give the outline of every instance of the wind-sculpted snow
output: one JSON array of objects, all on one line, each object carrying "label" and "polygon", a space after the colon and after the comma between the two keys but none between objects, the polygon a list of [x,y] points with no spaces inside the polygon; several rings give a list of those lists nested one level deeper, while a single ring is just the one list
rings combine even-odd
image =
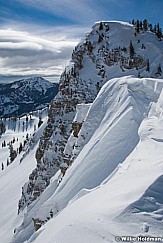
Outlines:
[{"label": "wind-sculpted snow", "polygon": [[[18,242],[20,239],[25,241],[26,230],[28,233],[28,238],[32,229],[32,224],[30,218],[33,217],[42,221],[42,222],[47,221],[47,219],[51,210],[53,211],[53,215],[57,214],[71,202],[75,201],[83,195],[88,194],[95,188],[99,186],[105,179],[107,185],[111,179],[124,168],[123,163],[127,157],[131,154],[139,142],[138,130],[141,123],[146,118],[151,107],[151,102],[155,102],[158,100],[161,90],[163,87],[163,80],[147,79],[140,79],[129,76],[127,77],[119,78],[108,81],[103,87],[95,100],[89,109],[77,139],[76,143],[76,147],[80,147],[81,151],[73,163],[67,171],[56,191],[44,202],[42,206],[38,207],[34,207],[28,211],[28,215],[24,223],[25,227],[19,233],[17,238],[12,242]],[[80,193],[84,188],[86,188],[86,193]],[[51,185],[48,190],[54,191]],[[83,136],[88,138],[84,141]],[[141,139],[144,137],[141,134]],[[110,177],[108,181],[106,179]],[[158,87],[156,87],[156,82]]]},{"label": "wind-sculpted snow", "polygon": [[[135,164],[131,165],[133,168],[135,175],[138,175],[137,188],[140,191],[139,196],[135,197],[135,200],[126,207],[115,220],[126,226],[128,221],[130,223],[130,227],[135,235],[140,229],[144,230],[144,234],[156,236],[162,236],[162,230],[163,208],[163,190],[162,185],[163,179],[162,175],[163,167],[163,142],[163,131],[162,127],[163,117],[163,92],[162,92],[157,102],[152,104],[149,115],[142,123],[139,130],[140,138],[141,140],[136,149],[136,155]],[[143,229],[143,223],[147,225],[145,229]],[[132,156],[134,159],[134,153]],[[144,189],[144,184],[146,186]]]},{"label": "wind-sculpted snow", "polygon": [[[55,195],[59,212],[64,207],[73,196],[83,188],[91,189],[97,186],[108,176],[114,171],[118,164],[122,163],[135,147],[139,140],[138,129],[141,122],[147,115],[150,105],[150,103],[157,100],[160,92],[152,90],[150,86],[148,88],[148,80],[139,79],[132,77],[124,77],[126,78],[115,79],[107,83],[102,89],[92,105],[87,116],[83,126],[79,134],[80,139],[76,145],[80,147],[80,142],[83,138],[81,134],[89,138],[85,142],[86,146],[85,146],[64,178],[62,183],[58,188]],[[163,85],[162,79],[159,83]],[[41,215],[41,208],[38,214]],[[156,82],[153,79],[153,84]]]},{"label": "wind-sculpted snow", "polygon": [[[159,80],[146,79],[140,80],[132,78],[119,79],[119,84],[124,85],[128,83],[131,93],[135,94],[134,107],[138,109],[135,104],[139,104],[139,111],[145,111],[140,109],[143,103],[149,96],[157,99],[156,103],[151,103],[148,114],[143,118],[138,130],[140,139],[134,150],[128,156],[117,168],[111,176],[109,175],[105,182],[91,190],[81,190],[76,198],[55,217],[48,222],[42,229],[34,234],[28,242],[33,242],[35,243],[44,242],[47,236],[50,243],[55,242],[63,243],[68,242],[74,243],[79,242],[91,243],[90,242],[100,243],[105,242],[116,242],[116,239],[123,239],[120,237],[131,236],[134,240],[138,237],[153,237],[152,243],[156,241],[156,237],[161,240],[162,234],[163,202],[162,174],[163,168],[163,143],[155,141],[151,138],[163,138],[163,128],[162,126],[163,116],[162,102],[163,92],[159,95],[163,87],[163,80]],[[82,163],[87,163],[87,170],[92,171],[89,166],[91,163],[89,157],[85,156],[84,160],[77,161],[82,153],[81,152],[65,177],[53,198],[53,206],[55,201],[58,205],[65,200],[68,193],[65,196],[66,190],[72,195],[76,186],[68,187],[77,173],[80,178],[80,182],[85,180],[89,181],[82,172]],[[105,150],[105,143],[103,143],[104,148],[98,151],[98,158],[94,157],[96,163],[103,153],[108,155],[106,162],[105,171],[109,166],[109,160],[114,149],[118,152],[121,148],[119,140],[123,133],[130,133],[122,127],[121,134],[117,137],[117,133],[111,137],[111,142],[108,136],[107,144],[109,149],[112,140],[115,138],[118,144],[112,147],[112,152]],[[139,88],[144,86],[146,91],[141,100],[139,94],[142,90]],[[151,87],[155,87],[155,82],[158,82],[160,88],[152,91]],[[97,155],[96,151],[98,147],[93,147],[91,152]],[[95,176],[98,177],[99,173],[99,166],[96,170]],[[85,147],[90,147],[91,139]],[[124,152],[128,151],[127,145]],[[137,93],[138,100],[137,101],[135,93]],[[125,118],[128,125],[128,117]],[[67,188],[63,185],[67,182]],[[127,143],[123,139],[122,143]],[[98,101],[96,99],[94,104]],[[89,175],[92,176],[91,172]]]}]

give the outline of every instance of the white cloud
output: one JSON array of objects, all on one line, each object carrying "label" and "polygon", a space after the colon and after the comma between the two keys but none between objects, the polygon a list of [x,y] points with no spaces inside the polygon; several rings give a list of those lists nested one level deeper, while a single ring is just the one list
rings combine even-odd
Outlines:
[{"label": "white cloud", "polygon": [[43,76],[50,77],[51,80],[56,81],[63,70],[66,64],[70,59],[72,51],[74,47],[78,42],[79,38],[75,37],[71,34],[74,30],[70,29],[64,32],[64,27],[60,28],[53,28],[53,32],[51,32],[51,29],[43,29],[42,31],[37,28],[37,32],[34,36],[33,32],[34,34],[36,27],[32,29],[33,33],[25,32],[20,30],[16,30],[10,29],[0,30],[0,82],[6,81],[7,77],[11,80],[15,80],[15,78],[21,77],[21,78],[29,76]]},{"label": "white cloud", "polygon": [[[85,25],[68,25],[64,26],[62,25],[56,26],[56,22],[54,22],[54,26],[47,26],[45,19],[44,26],[36,22],[28,21],[24,20],[20,21],[19,16],[12,18],[7,18],[1,23],[0,30],[0,82],[6,81],[6,79],[15,80],[15,78],[35,75],[39,75],[54,78],[55,82],[70,59],[72,51],[80,39],[89,28],[89,23],[86,28]],[[89,1],[85,0],[80,1],[76,0],[45,0],[28,0],[24,1],[20,0],[15,0],[15,5],[17,1],[25,5],[30,9],[34,8],[54,15],[62,18],[67,18],[75,22],[82,22],[89,19],[91,21],[90,26],[96,19],[97,12],[92,10],[91,4],[92,0]]]}]

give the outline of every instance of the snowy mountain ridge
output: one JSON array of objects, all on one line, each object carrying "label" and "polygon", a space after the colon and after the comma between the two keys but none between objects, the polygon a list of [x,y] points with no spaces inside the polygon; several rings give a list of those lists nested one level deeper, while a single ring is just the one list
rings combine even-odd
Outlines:
[{"label": "snowy mountain ridge", "polygon": [[34,77],[32,78],[24,79],[10,83],[1,83],[0,86],[0,116],[3,117],[16,116],[20,116],[25,114],[31,111],[43,108],[47,106],[57,93],[58,91],[58,84],[53,84],[41,77]]},{"label": "snowy mountain ridge", "polygon": [[[141,31],[135,34],[135,26],[122,22],[103,21],[96,23],[75,48],[72,54],[72,60],[61,76],[58,93],[50,105],[47,124],[40,139],[38,148],[34,147],[35,151],[36,165],[22,188],[22,195],[19,201],[19,213],[15,220],[20,223],[13,224],[14,232],[12,243],[29,242],[56,242],[60,243],[75,242],[90,243],[115,242],[115,235],[147,235],[148,231],[153,235],[161,235],[161,226],[163,202],[161,196],[162,151],[162,127],[163,49],[162,43],[155,34],[148,31]],[[35,161],[33,153],[31,158]]]},{"label": "snowy mountain ridge", "polygon": [[[135,28],[131,25],[119,22],[101,22],[95,24],[90,32],[86,34],[79,44],[75,48],[72,54],[72,59],[69,66],[65,70],[61,76],[60,83],[59,92],[51,104],[49,114],[48,124],[40,141],[39,147],[36,152],[37,166],[31,175],[27,186],[22,189],[23,196],[19,202],[21,210],[28,207],[30,211],[34,202],[42,193],[50,183],[51,178],[55,175],[58,170],[61,169],[61,174],[57,180],[57,184],[61,182],[67,170],[65,163],[69,166],[73,163],[78,154],[80,158],[81,150],[90,138],[86,131],[83,140],[79,145],[73,142],[71,151],[66,149],[71,132],[76,139],[78,137],[84,121],[80,122],[73,120],[76,112],[76,105],[83,103],[89,104],[94,100],[104,83],[112,78],[129,75],[133,75],[137,77],[143,77],[162,78],[163,54],[163,50],[162,43],[155,34],[148,31],[143,31],[135,35]],[[33,224],[36,230],[49,219],[49,212],[46,212],[43,221],[39,217],[35,217],[33,223],[30,219],[30,231],[29,236],[34,231]],[[155,101],[148,92],[148,96],[144,105],[140,103],[144,108],[144,112],[147,114],[148,101]],[[138,109],[136,115],[140,118],[136,122],[137,126],[136,132],[143,118]],[[129,144],[132,151],[139,140],[139,136],[133,137],[135,143]],[[53,206],[54,214],[55,214],[60,206]],[[141,94],[145,91],[140,91],[140,102],[141,100]],[[94,130],[93,122],[94,118],[92,118],[92,127]],[[131,112],[126,111],[128,116]],[[62,202],[65,207],[67,203]],[[71,199],[71,194],[67,198]],[[25,224],[29,224],[28,219]],[[113,119],[113,125],[116,120]],[[21,232],[19,237],[22,237]],[[91,186],[92,181],[89,182]],[[29,212],[28,216],[31,217]]]},{"label": "snowy mountain ridge", "polygon": [[[163,74],[161,68],[163,65],[163,51],[162,42],[152,33],[147,31],[143,31],[135,35],[135,28],[131,25],[119,22],[101,22],[95,24],[90,32],[86,34],[79,44],[75,48],[72,54],[72,59],[69,66],[65,70],[61,76],[60,83],[59,92],[51,104],[49,114],[49,121],[40,142],[36,155],[38,166],[42,165],[45,169],[41,173],[37,167],[35,176],[35,182],[31,181],[33,186],[29,190],[31,195],[35,190],[34,194],[39,196],[49,183],[51,178],[57,171],[63,162],[71,163],[71,156],[65,154],[64,151],[67,141],[71,133],[71,129],[75,129],[74,133],[78,133],[81,127],[81,124],[77,124],[72,128],[72,122],[74,118],[76,110],[76,105],[82,103],[90,103],[94,100],[103,84],[111,78],[129,75],[133,75],[137,77],[145,77],[162,78]],[[29,199],[22,200],[22,209],[38,197],[32,197],[23,192]],[[38,174],[42,173],[42,183],[37,183]],[[49,169],[48,163],[50,163],[50,172]]]},{"label": "snowy mountain ridge", "polygon": [[[103,87],[95,100],[87,112],[85,120],[80,131],[76,145],[80,146],[82,138],[81,135],[88,133],[89,139],[75,160],[69,168],[59,185],[57,186],[58,179],[60,178],[61,172],[56,174],[48,188],[42,194],[35,203],[30,205],[25,218],[24,225],[16,238],[13,242],[24,242],[26,237],[33,235],[28,242],[43,242],[47,236],[50,242],[66,242],[68,236],[70,242],[106,242],[114,242],[114,236],[119,235],[127,235],[128,230],[132,235],[143,234],[143,224],[148,221],[152,235],[161,235],[161,227],[159,219],[163,217],[161,209],[163,205],[163,201],[159,202],[158,211],[155,217],[151,210],[155,210],[157,206],[150,207],[151,203],[156,204],[150,193],[143,195],[150,185],[161,176],[163,168],[162,157],[162,140],[163,136],[162,125],[162,97],[163,79],[141,79],[130,76],[127,77],[116,78],[107,82]],[[34,232],[33,225],[30,219],[34,216],[36,229],[40,222],[44,223],[48,221],[51,213],[52,211],[54,219],[49,222],[46,226],[39,231]],[[139,201],[144,200],[140,198],[145,196],[145,206],[139,205]],[[135,208],[141,212],[135,215]],[[92,123],[95,116],[96,127]],[[157,193],[153,192],[153,198],[157,197]],[[146,171],[148,171],[148,176],[144,178]],[[103,237],[99,238],[101,234],[105,236],[105,241]],[[155,191],[160,189],[156,185]],[[53,232],[52,228],[55,228],[55,235]],[[92,127],[96,128],[92,132]],[[103,221],[102,225],[99,221]]]},{"label": "snowy mountain ridge", "polygon": [[100,186],[87,194],[70,204],[57,216],[49,221],[38,233],[36,232],[29,242],[43,242],[48,237],[49,242],[72,242],[85,243],[92,242],[98,243],[105,242],[116,242],[116,236],[132,235],[133,239],[139,236],[144,237],[149,237],[147,236],[162,238],[162,226],[161,222],[163,217],[162,210],[163,201],[161,195],[162,191],[161,187],[163,166],[162,159],[162,143],[151,140],[151,137],[157,137],[159,132],[159,136],[163,136],[162,125],[162,93],[157,104],[157,112],[160,109],[160,116],[155,117],[154,113],[156,112],[155,108],[152,107],[152,113],[143,121],[139,130],[140,140],[134,151],[130,155],[117,169],[117,171]]}]

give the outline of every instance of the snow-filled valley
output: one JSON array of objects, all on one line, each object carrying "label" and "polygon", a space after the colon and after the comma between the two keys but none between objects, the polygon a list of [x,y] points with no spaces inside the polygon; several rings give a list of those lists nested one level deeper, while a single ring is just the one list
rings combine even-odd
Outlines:
[{"label": "snow-filled valley", "polygon": [[[1,119],[5,124],[6,130],[0,138],[0,161],[3,165],[0,174],[0,204],[1,208],[0,219],[0,236],[4,243],[95,243],[124,241],[122,236],[132,236],[127,242],[141,241],[135,237],[163,237],[162,223],[163,219],[163,191],[162,184],[163,162],[163,74],[161,68],[163,64],[163,49],[162,42],[150,31],[143,31],[135,35],[135,28],[130,24],[112,21],[111,22],[96,23],[75,48],[69,65],[60,77],[59,92],[50,104],[49,110],[42,110],[16,120],[12,119]],[[12,145],[17,154],[16,158],[10,163]],[[135,53],[131,56],[130,45],[132,41]],[[20,143],[24,145],[20,150]],[[149,242],[155,242],[154,238]]]},{"label": "snow-filled valley", "polygon": [[[18,210],[18,202],[20,197],[22,185],[27,181],[28,177],[31,172],[35,167],[36,163],[35,159],[35,155],[38,144],[39,139],[45,127],[47,120],[47,109],[42,110],[34,112],[28,116],[28,122],[26,116],[16,120],[8,119],[3,120],[6,128],[6,132],[1,136],[0,141],[0,162],[4,164],[4,169],[0,171],[0,206],[1,210],[0,215],[0,237],[3,243],[10,242],[15,229],[21,222],[23,217],[20,213],[19,217],[17,214]],[[17,152],[17,150],[22,142],[24,149],[19,153],[17,153],[17,156],[12,163],[7,166],[7,159],[10,163],[10,156],[9,143],[14,140],[13,147]],[[38,128],[39,117],[44,123]],[[1,147],[5,140],[7,146]],[[28,142],[24,146],[24,142],[24,140]],[[28,135],[28,141],[26,138]]]}]

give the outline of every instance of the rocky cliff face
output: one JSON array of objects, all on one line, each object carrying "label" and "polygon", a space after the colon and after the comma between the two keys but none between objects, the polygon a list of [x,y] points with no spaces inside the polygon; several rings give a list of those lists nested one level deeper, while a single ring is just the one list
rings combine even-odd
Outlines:
[{"label": "rocky cliff face", "polygon": [[[84,104],[92,103],[100,89],[106,81],[114,77],[130,75],[134,75],[137,77],[152,77],[163,78],[162,68],[163,66],[163,50],[161,41],[152,33],[148,32],[141,32],[136,35],[133,26],[126,23],[112,22],[101,22],[94,25],[92,29],[75,48],[72,54],[72,59],[69,65],[64,71],[60,78],[59,91],[57,95],[51,103],[48,118],[48,123],[41,138],[39,146],[36,153],[37,166],[30,176],[27,184],[23,187],[22,196],[19,202],[19,209],[22,210],[34,202],[46,188],[50,184],[50,180],[60,168],[63,163],[67,163],[68,167],[73,161],[75,146],[75,142],[67,153],[66,144],[71,133],[77,138],[82,126],[82,121],[79,122],[74,120],[77,104],[86,103]],[[84,143],[77,150],[77,154],[79,154]],[[87,137],[83,139],[87,142]]]},{"label": "rocky cliff face", "polygon": [[[80,103],[88,103],[92,102],[96,95],[98,91],[93,81],[89,81],[89,87],[94,86],[90,89],[87,88],[88,83],[84,80],[80,78],[78,72],[81,67],[74,63],[74,64],[69,71],[65,71],[62,75],[60,82],[59,92],[54,100],[51,102],[48,117],[48,124],[44,131],[43,135],[40,141],[39,147],[36,153],[37,167],[32,173],[29,177],[29,182],[27,187],[23,188],[23,192],[22,197],[19,203],[19,208],[23,208],[27,205],[31,204],[45,189],[49,185],[51,177],[57,172],[61,165],[64,161],[65,156],[64,151],[67,141],[73,129],[76,136],[80,129],[81,123],[78,127],[72,124],[76,111],[76,105]],[[76,60],[73,58],[74,62]]]}]

